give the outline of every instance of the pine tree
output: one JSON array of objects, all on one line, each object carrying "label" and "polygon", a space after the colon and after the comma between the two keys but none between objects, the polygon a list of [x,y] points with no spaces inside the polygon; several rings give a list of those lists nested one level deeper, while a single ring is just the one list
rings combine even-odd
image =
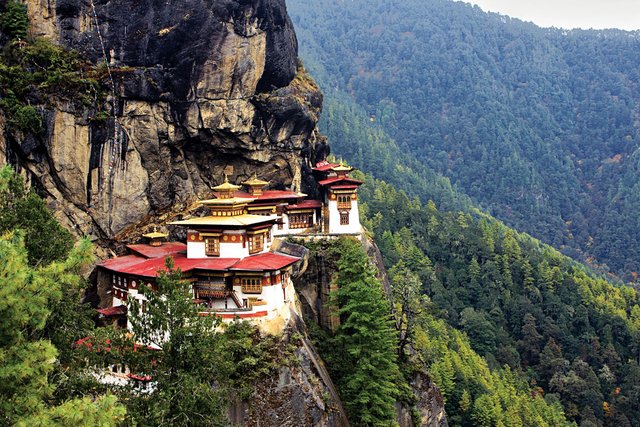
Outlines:
[{"label": "pine tree", "polygon": [[9,0],[6,2],[5,11],[0,16],[0,29],[12,38],[24,39],[26,37],[29,23],[27,11],[27,6],[17,0]]},{"label": "pine tree", "polygon": [[60,285],[78,283],[79,277],[73,272],[86,258],[86,246],[73,252],[65,262],[56,262],[36,269],[29,267],[22,233],[9,233],[0,237],[0,315],[3,319],[0,323],[0,424],[37,425],[92,425],[99,407],[103,426],[114,425],[123,419],[125,410],[110,397],[92,402],[88,400],[71,400],[58,407],[48,407],[45,403],[55,389],[47,378],[53,370],[57,355],[56,349],[49,341],[39,338],[51,312],[51,306],[55,305],[61,296]]},{"label": "pine tree", "polygon": [[73,245],[73,240],[70,233],[57,222],[40,197],[31,190],[27,189],[21,176],[14,172],[10,166],[0,167],[0,233],[20,229],[24,231],[24,238],[30,265],[46,264],[66,257]]},{"label": "pine tree", "polygon": [[402,359],[406,356],[405,351],[407,346],[413,344],[415,337],[417,323],[421,320],[423,311],[429,302],[426,296],[421,295],[421,290],[422,284],[419,279],[418,275],[409,270],[401,260],[397,265],[392,268],[389,272],[391,278],[392,294],[396,306],[397,326],[399,333],[399,338],[397,348],[398,355]]},{"label": "pine tree", "polygon": [[224,359],[221,336],[214,331],[220,320],[212,316],[199,316],[197,307],[193,302],[192,286],[181,278],[181,272],[175,269],[172,258],[166,258],[166,271],[160,272],[154,287],[142,287],[141,291],[147,299],[145,311],[138,301],[132,298],[129,307],[129,319],[136,344],[156,347],[158,351],[140,351],[136,345],[124,357],[133,371],[152,376],[155,390],[148,396],[129,392],[126,396],[132,417],[136,423],[147,425],[200,425],[211,426],[226,425],[225,406],[222,390],[213,387],[217,378],[224,378],[229,368]]},{"label": "pine tree", "polygon": [[339,245],[340,259],[338,263],[338,289],[334,296],[334,300],[337,305],[341,323],[331,341],[339,358],[333,365],[341,396],[354,425],[388,425],[395,417],[394,403],[399,392],[397,383],[401,381],[395,348],[396,338],[389,304],[360,244],[356,240],[342,239]]}]

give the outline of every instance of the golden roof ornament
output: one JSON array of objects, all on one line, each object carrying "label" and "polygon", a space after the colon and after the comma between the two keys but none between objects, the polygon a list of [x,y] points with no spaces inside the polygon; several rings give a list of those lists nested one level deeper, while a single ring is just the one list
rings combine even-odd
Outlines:
[{"label": "golden roof ornament", "polygon": [[157,227],[154,226],[154,231],[149,233],[143,234],[143,237],[150,239],[149,244],[152,246],[159,246],[162,244],[161,240],[168,237],[168,234],[160,232],[157,231]]},{"label": "golden roof ornament", "polygon": [[257,174],[254,171],[252,178],[251,178],[241,184],[251,186],[264,186],[268,185],[268,182],[261,180],[257,178]]},{"label": "golden roof ornament", "polygon": [[213,191],[220,192],[229,192],[229,193],[240,189],[241,187],[237,185],[231,184],[228,179],[228,175],[226,174],[225,173],[225,178],[223,183],[217,186],[212,188]]},{"label": "golden roof ornament", "polygon": [[339,166],[333,167],[332,170],[336,172],[349,172],[353,169],[350,167],[346,166],[341,162]]}]

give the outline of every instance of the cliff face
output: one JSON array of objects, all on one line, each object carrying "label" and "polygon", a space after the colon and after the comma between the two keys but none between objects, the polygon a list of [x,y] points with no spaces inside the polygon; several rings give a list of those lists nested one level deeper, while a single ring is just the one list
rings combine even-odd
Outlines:
[{"label": "cliff face", "polygon": [[249,403],[238,401],[230,407],[229,416],[232,425],[295,427],[305,426],[326,427],[347,427],[349,423],[337,392],[322,361],[307,338],[306,327],[301,318],[295,317],[284,334],[282,346],[291,346],[295,363],[283,364],[276,373],[258,381]]},{"label": "cliff face", "polygon": [[[0,140],[0,162],[7,161],[23,169],[47,198],[63,224],[77,233],[108,240],[126,240],[129,231],[152,221],[174,207],[188,205],[197,195],[203,196],[228,173],[235,182],[256,173],[265,180],[313,193],[316,187],[304,179],[306,169],[328,149],[315,128],[323,98],[317,86],[297,64],[297,40],[283,0],[187,0],[178,2],[106,0],[27,0],[32,35],[41,36],[79,52],[98,67],[104,67],[106,100],[100,105],[82,108],[60,101],[39,106],[45,118],[46,131],[40,136],[6,133],[1,119],[0,128],[7,141]],[[106,111],[107,119],[94,119],[98,110]]]}]

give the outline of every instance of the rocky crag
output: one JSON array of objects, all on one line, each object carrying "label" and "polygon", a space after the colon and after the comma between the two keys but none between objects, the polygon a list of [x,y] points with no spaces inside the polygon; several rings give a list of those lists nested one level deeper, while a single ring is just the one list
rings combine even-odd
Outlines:
[{"label": "rocky crag", "polygon": [[284,332],[280,345],[281,349],[288,346],[295,363],[283,363],[275,374],[257,381],[255,385],[255,391],[250,405],[245,401],[237,400],[229,407],[229,418],[232,425],[253,426],[271,426],[292,427],[309,426],[336,427],[349,425],[337,391],[322,361],[308,339],[305,324],[297,315]]},{"label": "rocky crag", "polygon": [[326,153],[326,143],[315,129],[322,103],[321,91],[298,64],[296,37],[283,0],[188,0],[179,2],[80,0],[27,0],[31,36],[46,38],[76,52],[104,71],[105,96],[102,105],[79,107],[63,99],[38,106],[44,118],[45,130],[38,136],[6,131],[0,116],[0,162],[10,162],[22,170],[49,202],[61,222],[77,234],[90,236],[104,244],[137,239],[137,232],[173,210],[187,207],[199,196],[207,195],[211,186],[221,182],[226,171],[237,182],[255,173],[277,185],[313,192],[316,186],[304,179],[311,164]]}]

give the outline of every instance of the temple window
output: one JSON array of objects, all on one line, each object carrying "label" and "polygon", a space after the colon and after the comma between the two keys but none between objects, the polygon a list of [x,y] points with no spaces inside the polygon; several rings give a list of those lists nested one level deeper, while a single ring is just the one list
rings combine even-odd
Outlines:
[{"label": "temple window", "polygon": [[209,238],[205,239],[205,252],[207,256],[219,256],[220,254],[220,243],[219,238]]},{"label": "temple window", "polygon": [[307,228],[313,225],[313,213],[300,213],[298,214],[289,214],[289,228],[292,229]]},{"label": "temple window", "polygon": [[340,212],[340,225],[349,225],[349,212]]},{"label": "temple window", "polygon": [[338,195],[337,197],[338,205],[338,209],[350,209],[351,207],[351,196],[349,195]]},{"label": "temple window", "polygon": [[262,293],[262,278],[241,278],[242,292],[245,294],[258,294]]},{"label": "temple window", "polygon": [[262,251],[264,247],[264,235],[262,234],[256,234],[254,235],[249,237],[248,241],[249,243],[249,253],[252,254],[257,253]]}]

